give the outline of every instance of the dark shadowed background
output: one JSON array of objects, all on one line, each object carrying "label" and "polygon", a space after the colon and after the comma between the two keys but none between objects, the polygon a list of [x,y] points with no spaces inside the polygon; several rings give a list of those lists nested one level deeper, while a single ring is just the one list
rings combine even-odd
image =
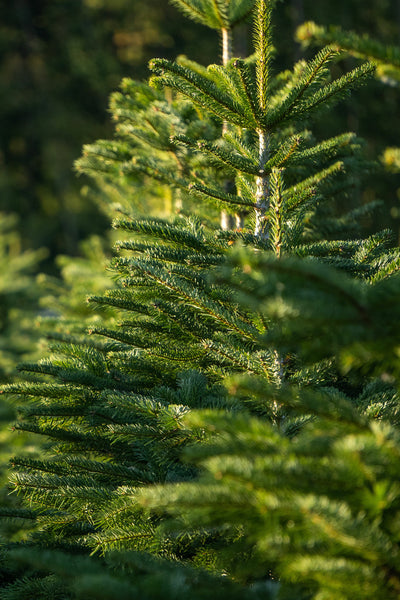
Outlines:
[{"label": "dark shadowed background", "polygon": [[[154,56],[173,58],[182,53],[204,64],[218,61],[219,41],[207,28],[191,23],[165,0],[5,0],[1,0],[0,49],[0,211],[17,212],[20,217],[20,231],[25,248],[49,247],[48,269],[52,269],[52,258],[60,253],[77,254],[80,241],[88,235],[104,231],[108,223],[92,201],[78,193],[84,182],[73,173],[73,161],[79,157],[82,145],[111,134],[111,125],[107,111],[108,97],[124,75],[141,80],[147,78],[147,61]],[[278,4],[276,19],[276,44],[279,67],[290,65],[302,56],[301,48],[294,41],[295,28],[307,19],[322,24],[336,24],[371,36],[386,43],[400,43],[400,0],[331,0],[320,2],[313,0],[286,0]],[[317,128],[321,135],[334,135],[344,130],[354,130],[367,139],[367,153],[376,158],[385,146],[398,145],[400,128],[399,91],[374,81],[319,121]],[[363,202],[378,198],[384,200],[384,208],[376,217],[382,226],[391,226],[397,233],[399,221],[398,176],[386,177],[374,174],[355,191]],[[236,53],[240,54],[249,43],[245,26],[237,34]],[[350,59],[338,65],[337,69],[347,69],[353,64]]]}]

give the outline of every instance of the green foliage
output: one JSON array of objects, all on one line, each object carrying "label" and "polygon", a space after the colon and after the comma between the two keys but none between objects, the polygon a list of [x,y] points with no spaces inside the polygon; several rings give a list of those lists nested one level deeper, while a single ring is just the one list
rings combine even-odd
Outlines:
[{"label": "green foliage", "polygon": [[[273,326],[263,338],[267,349],[272,342],[284,358],[286,373],[281,386],[270,386],[263,377],[247,375],[231,377],[228,390],[234,399],[242,402],[257,418],[241,412],[196,411],[184,417],[186,426],[205,435],[202,442],[185,450],[186,461],[199,467],[200,478],[192,482],[143,488],[137,501],[145,510],[163,517],[160,527],[160,536],[196,535],[200,531],[222,532],[226,543],[218,548],[219,561],[236,579],[248,582],[262,580],[266,573],[280,581],[279,597],[324,598],[346,598],[349,592],[356,598],[397,598],[399,589],[397,525],[399,501],[397,480],[399,465],[398,333],[395,325],[398,321],[391,303],[397,304],[400,292],[398,274],[375,283],[353,280],[322,264],[296,259],[279,260],[242,250],[233,254],[231,275],[224,266],[222,277],[233,285],[239,305],[259,311]],[[347,391],[343,386],[344,380],[328,385],[325,373],[332,370],[333,361],[340,365],[342,374],[347,376]],[[301,357],[302,375],[293,369]],[[377,308],[377,303],[388,307],[387,313]]]},{"label": "green foliage", "polygon": [[359,58],[371,60],[377,63],[377,76],[385,82],[396,86],[400,81],[400,48],[393,46],[387,46],[376,41],[366,35],[360,36],[352,32],[344,32],[341,28],[337,27],[326,28],[318,25],[312,22],[307,22],[297,29],[297,39],[305,45],[312,44],[322,45],[329,44],[333,44]]},{"label": "green foliage", "polygon": [[[117,255],[109,265],[116,284],[108,290],[91,262],[65,264],[66,283],[73,291],[62,303],[67,317],[51,335],[51,357],[19,367],[32,377],[3,389],[23,399],[16,429],[42,435],[49,441],[42,457],[14,457],[12,485],[30,506],[24,514],[37,527],[27,542],[9,552],[14,571],[6,571],[4,598],[43,597],[87,598],[132,597],[204,597],[304,599],[346,598],[395,598],[398,593],[398,337],[399,253],[388,230],[363,238],[357,220],[372,207],[336,214],[337,200],[346,203],[356,176],[372,166],[363,158],[360,140],[351,132],[319,141],[306,127],[311,115],[331,106],[368,78],[374,69],[369,62],[335,78],[330,71],[339,54],[330,46],[278,76],[272,71],[271,2],[255,3],[255,55],[204,68],[188,60],[153,59],[151,87],[126,79],[110,104],[117,125],[115,138],[86,146],[76,168],[93,177],[118,232]],[[194,17],[205,14],[213,27],[246,13],[250,3],[197,2],[178,3]],[[75,292],[94,273],[90,303],[99,313],[94,318],[75,304]],[[240,227],[226,231],[218,226],[218,210],[223,206],[240,216]],[[21,564],[30,570],[22,579]]]},{"label": "green foliage", "polygon": [[[7,562],[20,569],[31,574],[2,591],[1,598],[5,600],[15,600],[19,598],[31,598],[40,593],[43,598],[70,600],[110,600],[116,597],[129,600],[135,596],[148,600],[166,599],[175,600],[188,597],[198,600],[206,600],[217,589],[220,598],[238,600],[257,600],[261,598],[274,598],[273,594],[262,595],[256,590],[249,590],[238,584],[228,580],[215,577],[203,570],[196,570],[139,553],[112,553],[105,559],[90,558],[82,555],[70,555],[65,552],[42,550],[33,554],[23,547],[9,551]],[[52,575],[48,575],[50,562]]]},{"label": "green foliage", "polygon": [[[364,78],[374,69],[369,63],[357,68],[350,73],[330,83],[326,83],[327,67],[334,56],[334,52],[329,48],[323,51],[308,65],[300,65],[289,81],[289,85],[274,94],[269,88],[264,69],[268,69],[263,63],[262,71],[258,70],[257,82],[250,83],[250,68],[245,70],[249,83],[237,78],[233,79],[235,71],[242,63],[235,60],[227,71],[233,70],[229,83],[235,93],[232,99],[232,93],[221,93],[219,70],[213,68],[209,77],[203,76],[177,64],[161,59],[151,60],[150,67],[155,74],[152,80],[153,85],[157,86],[161,85],[170,87],[182,93],[201,107],[209,110],[233,124],[251,129],[264,128],[270,131],[290,120],[299,119],[303,113],[307,113],[327,101],[347,93],[353,84]],[[263,36],[260,32],[258,43],[261,50],[265,52]],[[255,86],[259,91],[258,101],[251,95]],[[251,99],[252,97],[255,116],[251,117],[252,108]],[[325,85],[321,85],[321,79],[325,74]],[[269,105],[264,102],[268,95]],[[319,84],[316,92],[315,84]],[[268,111],[269,106],[275,107]]]},{"label": "green foliage", "polygon": [[39,263],[46,255],[45,250],[33,251],[23,251],[21,239],[16,230],[17,220],[15,215],[7,215],[3,213],[0,217],[0,328],[1,335],[0,350],[0,379],[5,381],[15,369],[17,362],[34,350],[34,342],[29,340],[32,336],[32,321],[36,316],[38,309],[39,289],[35,284],[32,274]]},{"label": "green foliage", "polygon": [[[38,344],[39,335],[34,323],[40,311],[39,301],[40,288],[35,280],[34,273],[40,262],[48,255],[44,249],[35,251],[23,251],[21,238],[17,231],[17,215],[1,213],[0,218],[0,380],[2,384],[17,379],[15,372],[17,363],[25,359],[37,360],[40,355]],[[24,445],[32,452],[34,443],[27,435],[22,435],[17,439],[11,428],[15,415],[14,407],[2,396],[0,403],[0,495],[3,515],[15,509],[15,502],[8,497],[7,482],[7,465],[11,452],[20,451]],[[23,535],[24,526],[21,533],[21,519],[11,520],[7,523],[1,523],[1,534],[9,537]]]},{"label": "green foliage", "polygon": [[[345,32],[341,28],[335,27],[326,28],[318,25],[312,22],[307,22],[297,29],[297,38],[304,46],[313,45],[333,44],[353,56],[359,59],[367,59],[373,62],[376,66],[376,77],[383,83],[393,87],[398,87],[400,83],[400,46],[387,46],[371,38],[367,35],[360,36],[353,32]],[[389,147],[384,150],[381,161],[385,168],[391,172],[398,172],[400,161],[400,149],[395,147]],[[394,214],[398,214],[395,209]]]},{"label": "green foliage", "polygon": [[254,0],[172,0],[172,4],[175,4],[187,16],[195,21],[214,29],[220,30],[223,29],[231,29],[249,16],[253,8]]},{"label": "green foliage", "polygon": [[[164,524],[163,531],[221,531],[227,542],[218,552],[237,580],[251,581],[264,578],[267,572],[280,581],[282,597],[321,598],[347,598],[349,593],[355,598],[397,598],[399,593],[398,548],[397,536],[399,501],[398,477],[399,455],[399,430],[386,423],[368,422],[356,415],[351,420],[351,406],[336,405],[337,413],[325,414],[323,394],[318,400],[322,414],[291,440],[260,419],[250,419],[247,415],[229,416],[213,412],[192,414],[188,420],[192,427],[204,428],[211,433],[209,440],[193,449],[187,458],[202,468],[203,475],[195,483],[149,488],[142,492],[140,500],[144,506],[176,517],[179,523]],[[297,410],[308,412],[309,406],[303,405],[300,390]],[[295,596],[293,586],[300,583],[304,591]]]}]

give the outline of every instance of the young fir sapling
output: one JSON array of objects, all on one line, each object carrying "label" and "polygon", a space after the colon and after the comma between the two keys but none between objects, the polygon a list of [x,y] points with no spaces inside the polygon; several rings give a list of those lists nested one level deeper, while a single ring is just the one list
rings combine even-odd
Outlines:
[{"label": "young fir sapling", "polygon": [[[374,448],[380,438],[368,409],[378,396],[395,411],[395,386],[374,389],[376,356],[372,347],[370,360],[330,333],[330,328],[355,332],[362,344],[377,327],[372,315],[379,297],[387,301],[399,260],[397,250],[386,251],[391,235],[385,231],[365,239],[351,237],[364,208],[336,219],[330,214],[329,240],[321,214],[352,189],[347,171],[363,171],[359,139],[352,133],[317,142],[306,127],[313,114],[340,99],[374,71],[369,62],[334,80],[328,68],[338,52],[329,46],[308,62],[300,60],[291,71],[273,75],[272,1],[258,0],[254,6],[255,55],[206,68],[186,59],[175,62],[155,58],[151,63],[151,87],[126,79],[110,104],[117,124],[116,138],[87,146],[76,166],[119,199],[114,226],[122,236],[112,268],[118,287],[90,299],[95,307],[114,307],[119,322],[96,326],[78,341],[65,338],[53,357],[21,368],[45,379],[7,387],[9,392],[27,398],[16,428],[46,435],[51,441],[49,456],[40,461],[22,457],[14,459],[14,486],[36,510],[39,527],[32,544],[77,553],[104,552],[107,569],[101,575],[94,557],[92,586],[110,589],[110,578],[118,577],[125,594],[141,591],[144,597],[172,591],[156,574],[166,563],[140,571],[141,552],[190,565],[204,583],[204,594],[216,589],[241,597],[342,598],[351,565],[360,564],[334,536],[340,526],[348,537],[351,518],[335,503],[333,530],[327,520],[322,539],[305,516],[307,489],[301,489],[303,456],[312,458],[306,479],[317,505],[331,509],[322,481],[324,458],[335,475],[336,432],[372,432]],[[175,3],[206,24],[228,31],[249,12],[250,3],[240,0],[180,0]],[[393,578],[381,588],[390,598],[398,577],[385,554],[373,555],[367,547],[360,560],[370,560],[368,583],[393,571]],[[310,569],[317,555],[307,555],[308,564],[290,573],[297,552],[323,548],[321,569]],[[246,215],[239,231],[219,227],[219,209]],[[77,580],[68,582],[58,562],[53,571],[71,597],[81,597]],[[148,201],[155,214],[161,204],[179,208],[167,218],[149,217]],[[355,495],[349,499],[357,524],[364,506]],[[342,346],[354,359],[346,375],[341,366]],[[326,422],[329,442],[323,455],[319,450],[322,424]],[[170,525],[175,500],[184,520]],[[39,555],[34,581],[46,575]],[[216,509],[212,494],[223,502],[228,514]],[[186,596],[198,597],[184,576]],[[337,478],[350,482],[352,473],[341,471]],[[27,550],[22,549],[21,560],[33,565]],[[360,378],[357,360],[369,368]],[[303,536],[304,546],[293,546],[296,536]],[[116,551],[125,571],[112,562]],[[316,465],[316,482],[312,483],[312,465]],[[270,460],[279,467],[271,475]],[[285,500],[296,497],[291,510]],[[328,569],[335,569],[336,587]],[[210,580],[202,570],[214,571]],[[368,484],[359,478],[361,491]]]}]

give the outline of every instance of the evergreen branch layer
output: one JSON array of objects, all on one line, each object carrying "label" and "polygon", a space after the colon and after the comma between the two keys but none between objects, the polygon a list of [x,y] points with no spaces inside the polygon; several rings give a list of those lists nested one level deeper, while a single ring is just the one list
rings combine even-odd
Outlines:
[{"label": "evergreen branch layer", "polygon": [[[344,203],[356,176],[371,165],[362,159],[360,141],[351,133],[317,141],[300,123],[365,81],[373,68],[368,63],[332,81],[330,67],[338,53],[330,46],[276,78],[272,71],[272,2],[258,0],[253,8],[256,55],[206,68],[182,57],[177,63],[158,58],[151,62],[153,88],[126,79],[110,103],[116,126],[115,138],[87,146],[76,168],[94,178],[103,195],[110,194],[109,212],[118,231],[117,256],[109,265],[116,286],[86,291],[98,317],[69,329],[69,321],[49,334],[52,356],[41,362],[23,364],[27,379],[3,390],[22,400],[16,429],[42,435],[48,440],[45,455],[14,458],[12,484],[29,505],[19,515],[35,527],[28,542],[6,547],[14,568],[3,562],[5,600],[30,597],[101,598],[210,598],[286,598],[296,600],[395,598],[399,596],[398,541],[399,400],[398,395],[399,254],[387,232],[355,238],[351,232],[371,206],[338,215],[337,199]],[[234,25],[246,18],[254,4],[246,0],[176,0],[175,4],[195,20],[219,30],[226,42]],[[221,230],[216,220],[219,204],[237,210],[237,230]],[[19,511],[4,511],[3,519],[16,519]]]}]

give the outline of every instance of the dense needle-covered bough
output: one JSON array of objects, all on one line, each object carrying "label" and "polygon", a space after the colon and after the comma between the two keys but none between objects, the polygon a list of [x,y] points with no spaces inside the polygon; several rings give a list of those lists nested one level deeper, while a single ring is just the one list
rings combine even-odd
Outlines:
[{"label": "dense needle-covered bough", "polygon": [[[61,330],[51,339],[49,357],[39,363],[21,365],[28,379],[4,390],[20,399],[18,430],[37,433],[49,440],[44,454],[36,459],[23,455],[13,459],[12,486],[25,498],[26,510],[2,516],[28,520],[32,531],[25,541],[4,544],[2,598],[192,598],[219,598],[343,599],[398,598],[400,590],[399,550],[400,448],[398,406],[399,254],[387,230],[363,238],[360,221],[374,206],[362,206],[348,213],[338,212],[353,192],[354,181],[371,165],[363,158],[361,142],[354,133],[340,133],[332,139],[316,140],[309,128],[313,115],[331,106],[368,78],[374,66],[365,62],[340,78],[332,79],[330,66],[340,55],[331,45],[282,73],[273,73],[272,13],[274,2],[265,0],[174,0],[188,16],[220,32],[223,43],[223,62],[206,68],[182,56],[175,62],[154,58],[150,85],[126,79],[110,101],[116,137],[86,146],[76,168],[93,179],[119,234],[117,253],[109,268],[117,282],[105,294],[87,293],[99,319],[87,327]],[[246,58],[234,58],[230,44],[235,25],[252,17],[255,53]]]}]

